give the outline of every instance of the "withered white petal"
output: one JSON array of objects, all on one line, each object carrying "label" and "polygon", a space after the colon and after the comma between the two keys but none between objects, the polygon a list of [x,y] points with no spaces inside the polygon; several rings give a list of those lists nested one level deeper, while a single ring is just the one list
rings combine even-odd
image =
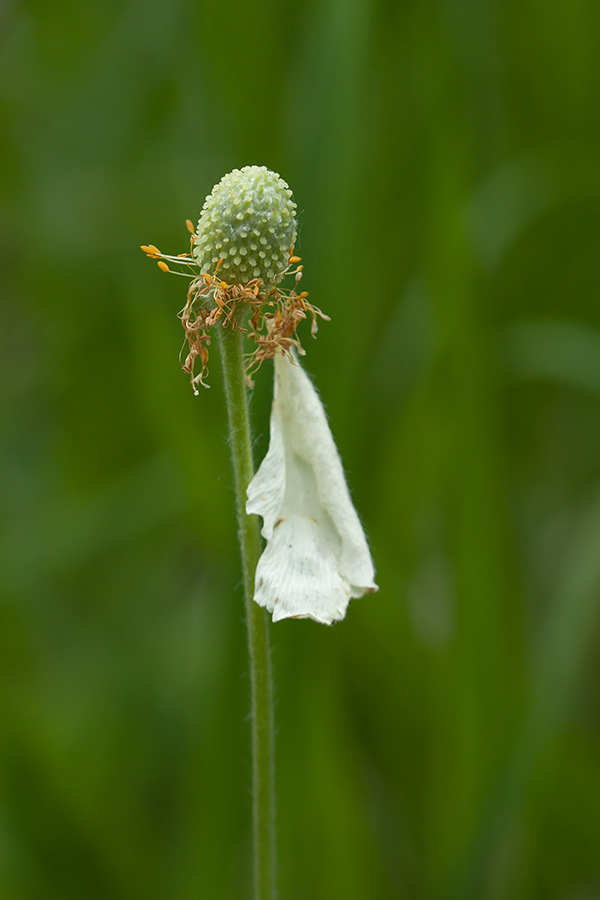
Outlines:
[{"label": "withered white petal", "polygon": [[307,617],[326,624],[344,618],[349,600],[376,591],[373,565],[363,530],[351,500],[339,456],[320,399],[301,366],[278,353],[275,359],[275,382],[268,452],[247,489],[247,514],[259,514],[263,519],[262,533],[268,542],[257,566],[254,600],[273,614],[273,622],[288,617]]}]

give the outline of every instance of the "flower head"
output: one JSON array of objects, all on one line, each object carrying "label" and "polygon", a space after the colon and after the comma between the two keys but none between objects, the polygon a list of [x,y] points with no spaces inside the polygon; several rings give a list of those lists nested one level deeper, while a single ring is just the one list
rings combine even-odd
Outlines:
[{"label": "flower head", "polygon": [[[241,328],[255,344],[255,350],[248,356],[246,374],[248,383],[252,384],[251,377],[264,360],[271,358],[279,351],[289,355],[294,347],[300,354],[304,352],[297,335],[297,325],[309,315],[312,321],[311,332],[315,336],[318,317],[328,320],[326,315],[307,301],[308,293],[297,289],[303,273],[300,257],[293,255],[297,232],[295,211],[296,206],[287,183],[277,174],[262,166],[246,166],[223,177],[206,198],[197,228],[187,219],[186,224],[190,233],[190,252],[174,256],[162,253],[155,245],[142,245],[141,249],[164,271],[191,278],[186,305],[180,314],[188,350],[182,360],[182,368],[188,374],[195,393],[198,385],[207,386],[209,349],[212,327]],[[296,286],[290,290],[280,289],[279,284],[288,273],[294,276]]]},{"label": "flower head", "polygon": [[248,488],[246,511],[263,517],[262,533],[268,542],[257,566],[254,600],[273,614],[273,622],[288,617],[311,618],[326,625],[344,618],[349,600],[377,591],[373,565],[363,530],[351,500],[338,453],[320,400],[308,377],[296,361],[278,352],[275,358],[275,386],[270,428],[270,443],[268,452]]}]

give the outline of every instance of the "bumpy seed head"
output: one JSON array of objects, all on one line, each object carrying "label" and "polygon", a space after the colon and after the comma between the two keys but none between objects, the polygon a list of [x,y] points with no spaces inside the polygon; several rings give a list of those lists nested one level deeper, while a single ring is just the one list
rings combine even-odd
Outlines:
[{"label": "bumpy seed head", "polygon": [[193,250],[193,256],[203,272],[212,273],[222,258],[218,276],[230,284],[246,283],[256,278],[262,279],[261,291],[268,292],[280,281],[288,264],[291,247],[295,244],[297,232],[296,226],[295,203],[287,183],[277,174],[262,166],[245,166],[224,176],[206,199],[198,224]]}]

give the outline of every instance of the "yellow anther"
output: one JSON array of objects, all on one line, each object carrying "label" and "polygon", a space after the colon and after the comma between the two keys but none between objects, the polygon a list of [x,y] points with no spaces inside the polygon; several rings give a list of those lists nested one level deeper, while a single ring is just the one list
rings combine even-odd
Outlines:
[{"label": "yellow anther", "polygon": [[188,257],[191,255],[188,253],[182,253],[177,255],[178,258],[183,258]]},{"label": "yellow anther", "polygon": [[223,281],[220,282],[220,287],[225,290],[227,289],[227,282]]},{"label": "yellow anther", "polygon": [[301,257],[295,256],[291,256],[289,259],[289,263],[292,264],[298,263],[301,261]]},{"label": "yellow anther", "polygon": [[169,265],[168,267],[167,263],[160,259],[157,263],[158,267],[164,272],[170,272]]},{"label": "yellow anther", "polygon": [[147,254],[151,254],[152,252],[151,248],[147,245],[141,245],[140,248],[143,252]]},{"label": "yellow anther", "polygon": [[148,244],[147,249],[151,255],[160,255],[160,250],[154,245],[149,245]]},{"label": "yellow anther", "polygon": [[201,273],[201,276],[204,281],[208,284],[212,284],[212,276],[206,273]]},{"label": "yellow anther", "polygon": [[215,272],[218,270],[224,261],[224,259],[225,258],[221,257],[218,262],[215,268]]},{"label": "yellow anther", "polygon": [[305,299],[307,296],[308,298],[309,292],[307,291],[302,291],[299,295],[299,299]]},{"label": "yellow anther", "polygon": [[195,229],[194,225],[192,221],[188,219],[187,218],[185,223],[187,228],[190,233],[190,234],[194,235],[195,233]]}]

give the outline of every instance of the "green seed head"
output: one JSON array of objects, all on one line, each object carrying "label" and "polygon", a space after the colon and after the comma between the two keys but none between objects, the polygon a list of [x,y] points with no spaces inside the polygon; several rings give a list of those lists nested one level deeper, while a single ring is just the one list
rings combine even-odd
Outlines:
[{"label": "green seed head", "polygon": [[261,291],[269,291],[281,280],[297,235],[295,210],[296,206],[287,183],[277,174],[262,166],[245,166],[224,176],[205,201],[197,228],[193,254],[202,271],[212,274],[220,260],[219,276],[229,284],[246,283],[256,278],[262,279]]}]

